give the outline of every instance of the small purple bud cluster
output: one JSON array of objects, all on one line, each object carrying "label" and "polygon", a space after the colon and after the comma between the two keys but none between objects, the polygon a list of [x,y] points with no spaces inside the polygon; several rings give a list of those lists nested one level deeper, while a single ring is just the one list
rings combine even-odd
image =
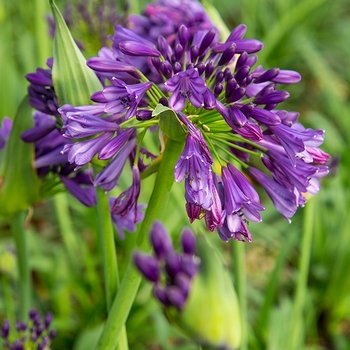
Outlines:
[{"label": "small purple bud cluster", "polygon": [[169,42],[174,41],[176,34],[183,23],[189,30],[192,35],[199,30],[205,30],[215,28],[204,8],[199,2],[191,0],[181,0],[177,1],[169,0],[161,0],[147,4],[141,16],[139,15],[131,14],[128,19],[128,26],[133,32],[150,41],[155,42],[161,35]]},{"label": "small purple bud cluster", "polygon": [[16,350],[23,350],[27,348],[41,350],[48,350],[51,342],[56,337],[56,330],[50,328],[53,317],[52,313],[48,313],[43,319],[36,310],[32,309],[29,313],[29,321],[27,322],[17,321],[15,327],[18,338],[13,341],[10,340],[16,337],[11,334],[11,329],[9,321],[5,320],[2,325],[0,332],[0,334],[4,341],[4,345],[5,349]]},{"label": "small purple bud cluster", "polygon": [[196,240],[194,234],[188,229],[184,230],[181,237],[182,254],[175,252],[170,238],[167,232],[160,222],[155,222],[152,227],[150,234],[150,238],[154,253],[154,255],[148,255],[144,253],[136,252],[134,255],[134,262],[139,271],[150,281],[154,283],[153,292],[155,297],[166,307],[176,307],[179,311],[183,308],[190,292],[191,285],[191,281],[198,271],[200,260],[195,254],[196,250]]}]

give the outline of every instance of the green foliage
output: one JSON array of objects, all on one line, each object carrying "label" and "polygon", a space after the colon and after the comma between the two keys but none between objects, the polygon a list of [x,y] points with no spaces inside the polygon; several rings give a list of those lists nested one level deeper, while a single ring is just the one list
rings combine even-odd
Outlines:
[{"label": "green foliage", "polygon": [[[266,210],[263,214],[263,222],[250,225],[254,243],[246,245],[247,309],[249,323],[248,336],[248,349],[283,349],[290,343],[289,334],[286,330],[293,312],[304,221],[313,221],[313,236],[307,287],[303,289],[304,309],[300,320],[301,336],[297,349],[348,349],[350,342],[349,332],[350,286],[349,264],[350,164],[349,148],[350,136],[350,104],[348,100],[350,81],[349,11],[346,0],[332,1],[319,0],[315,1],[254,0],[214,1],[210,4],[221,14],[229,29],[240,23],[248,24],[248,35],[264,42],[264,48],[258,62],[267,68],[278,67],[300,71],[303,78],[299,84],[290,88],[291,99],[285,102],[286,109],[299,111],[301,121],[310,127],[326,129],[324,149],[340,161],[340,166],[332,169],[332,175],[323,181],[321,191],[313,200],[314,209],[311,218],[303,208],[293,218],[290,225],[274,211],[268,199],[262,196]],[[53,343],[53,349],[82,349],[97,340],[106,314],[97,232],[97,210],[84,208],[74,199],[64,193],[36,206],[27,234],[31,269],[34,282],[34,305],[43,312],[51,311],[55,314],[54,325],[59,334]],[[52,52],[44,15],[49,13],[49,5],[44,1],[34,1],[34,6],[25,1],[12,2],[0,0],[0,74],[2,81],[0,88],[0,119],[6,115],[14,118],[16,109],[25,92],[27,84],[24,75],[35,70],[36,66],[42,66]],[[156,302],[150,299],[150,287],[143,281],[127,323],[130,349],[196,349],[191,343],[168,324]],[[8,246],[13,246],[6,217],[2,217],[0,223],[0,322],[6,317],[14,320],[19,291],[17,274],[1,263],[8,260]],[[169,205],[164,216],[166,225],[171,232],[179,232],[188,222],[184,214],[183,184],[174,184]],[[116,239],[121,278],[125,270],[123,259],[132,249],[136,236],[127,235],[124,241]],[[31,181],[32,165],[29,161],[26,165],[26,183],[15,189],[22,197],[24,208],[31,204],[25,200],[27,191],[37,191],[35,176]],[[77,61],[82,65],[82,57],[74,50],[74,58],[56,48],[55,55],[69,70]],[[220,242],[214,232],[209,238],[221,251],[225,261],[232,268],[231,246]],[[154,179],[151,175],[147,180],[141,201],[148,198]],[[64,94],[62,87],[61,102],[77,103]],[[72,41],[63,27],[61,40]],[[203,230],[202,222],[196,222],[194,226],[197,231]],[[95,80],[92,84],[91,91],[99,90]],[[18,167],[18,162],[7,165],[8,169]],[[71,93],[78,78],[72,79]],[[16,197],[6,194],[6,198],[15,201]],[[129,183],[126,175],[120,183]],[[63,8],[64,0],[57,3]],[[87,102],[83,98],[78,104]],[[21,123],[23,130],[28,127]],[[32,152],[29,147],[24,152]],[[86,76],[80,71],[80,77]]]},{"label": "green foliage", "polygon": [[0,166],[0,214],[5,215],[12,215],[20,211],[25,210],[39,198],[39,179],[34,171],[33,164],[34,153],[33,144],[25,142],[21,140],[21,134],[25,131],[33,126],[32,110],[28,103],[28,97],[25,97],[19,107],[13,125],[8,142],[5,148],[5,155]]}]

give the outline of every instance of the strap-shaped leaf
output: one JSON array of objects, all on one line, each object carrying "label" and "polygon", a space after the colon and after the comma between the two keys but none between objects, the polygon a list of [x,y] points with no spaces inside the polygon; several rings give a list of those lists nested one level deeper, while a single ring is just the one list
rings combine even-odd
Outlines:
[{"label": "strap-shaped leaf", "polygon": [[19,107],[13,123],[13,126],[5,150],[2,169],[0,176],[0,214],[7,215],[12,215],[20,211],[25,210],[32,204],[39,199],[40,180],[37,176],[33,166],[34,150],[34,143],[25,143],[21,138],[22,133],[33,126],[32,109],[28,102],[28,97],[24,98]]},{"label": "strap-shaped leaf", "polygon": [[101,84],[94,72],[86,65],[86,60],[74,41],[66,24],[61,14],[54,1],[50,0],[50,3],[56,26],[53,53],[54,60],[52,76],[55,89],[60,105],[68,103],[77,106],[91,104],[90,95],[94,92],[101,90],[102,88]]}]

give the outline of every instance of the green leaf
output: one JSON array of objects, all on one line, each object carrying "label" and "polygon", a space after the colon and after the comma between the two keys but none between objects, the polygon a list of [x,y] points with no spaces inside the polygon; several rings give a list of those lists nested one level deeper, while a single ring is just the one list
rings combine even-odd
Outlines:
[{"label": "green leaf", "polygon": [[25,130],[30,129],[33,125],[32,110],[28,102],[28,97],[26,97],[19,106],[8,141],[6,146],[4,160],[0,177],[0,214],[8,215],[12,215],[20,211],[25,210],[32,204],[39,199],[39,189],[40,181],[36,174],[33,166],[34,152],[34,147],[32,143],[26,143],[21,139],[21,135]]},{"label": "green leaf", "polygon": [[90,95],[94,92],[101,90],[102,86],[96,75],[86,64],[86,60],[75,43],[63,18],[59,10],[53,0],[49,0],[56,25],[53,54],[54,60],[52,76],[55,89],[60,105],[68,103],[77,106],[82,105],[91,104]]},{"label": "green leaf", "polygon": [[180,142],[184,142],[186,138],[186,134],[179,120],[175,111],[161,104],[158,104],[152,113],[152,116],[159,116],[159,126],[165,135],[171,139]]}]

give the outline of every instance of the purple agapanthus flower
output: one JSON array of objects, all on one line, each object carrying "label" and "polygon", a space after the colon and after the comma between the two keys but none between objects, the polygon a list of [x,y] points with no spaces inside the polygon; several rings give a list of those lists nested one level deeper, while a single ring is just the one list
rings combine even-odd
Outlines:
[{"label": "purple agapanthus flower", "polygon": [[176,74],[170,79],[166,81],[165,86],[168,92],[172,92],[171,96],[169,100],[169,106],[173,108],[176,111],[181,111],[184,107],[187,100],[189,100],[194,107],[198,108],[203,107],[204,103],[204,94],[207,90],[205,82],[199,75],[198,70],[194,68],[190,69]]},{"label": "purple agapanthus flower", "polygon": [[186,144],[183,152],[175,167],[175,180],[179,182],[186,178],[186,190],[188,202],[194,204],[201,206],[206,209],[210,208],[212,204],[211,197],[209,191],[209,179],[211,176],[211,164],[201,155],[200,146],[193,137],[189,134],[186,140]]}]

